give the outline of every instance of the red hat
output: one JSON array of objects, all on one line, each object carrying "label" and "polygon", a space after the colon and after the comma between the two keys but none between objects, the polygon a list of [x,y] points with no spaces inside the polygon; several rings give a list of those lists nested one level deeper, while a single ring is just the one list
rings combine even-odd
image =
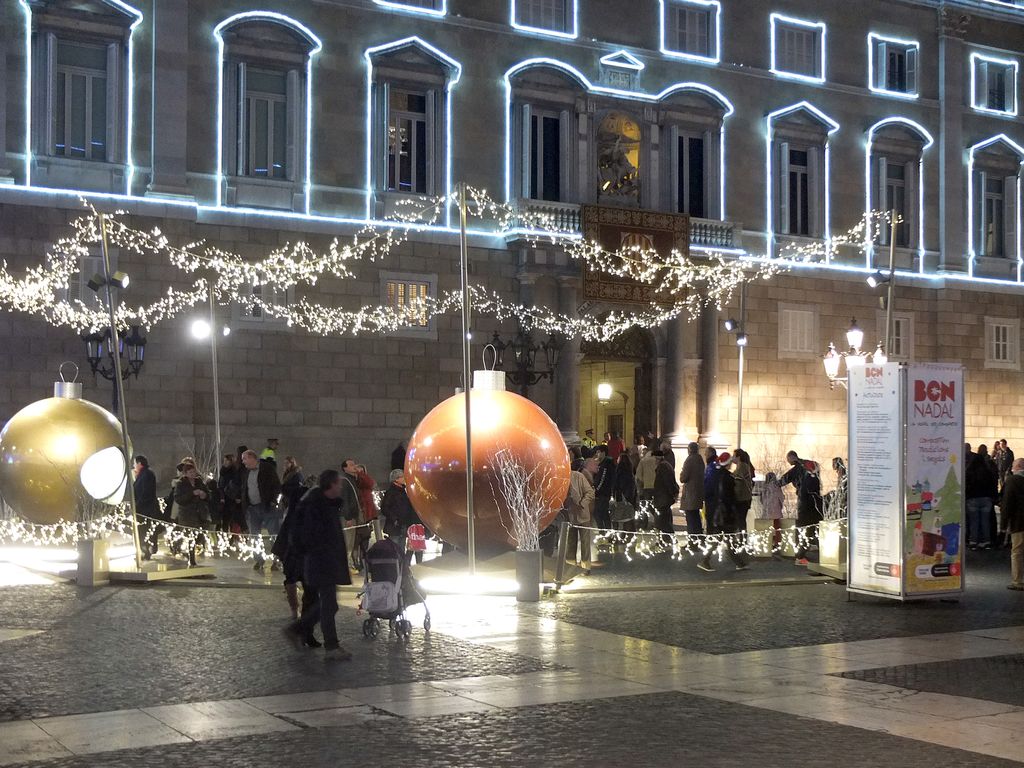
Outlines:
[{"label": "red hat", "polygon": [[810,472],[814,472],[818,470],[818,466],[817,463],[811,460],[805,460],[804,465],[805,469]]},{"label": "red hat", "polygon": [[728,464],[731,460],[732,456],[727,452],[723,452],[718,458],[718,462],[723,465]]}]

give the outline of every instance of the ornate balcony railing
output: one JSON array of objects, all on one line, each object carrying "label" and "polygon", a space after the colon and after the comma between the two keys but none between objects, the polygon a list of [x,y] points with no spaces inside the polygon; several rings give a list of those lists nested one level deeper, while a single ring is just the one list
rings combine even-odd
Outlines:
[{"label": "ornate balcony railing", "polygon": [[[507,239],[512,240],[521,237],[520,230],[535,230],[534,217],[541,215],[547,217],[547,224],[543,229],[552,228],[558,233],[577,234],[581,233],[581,206],[577,204],[529,200],[519,200],[516,205],[518,211],[529,215],[522,215],[516,219],[514,226],[517,231],[510,232]],[[705,248],[737,249],[742,247],[741,239],[742,228],[734,222],[696,218],[690,218],[690,245]]]}]

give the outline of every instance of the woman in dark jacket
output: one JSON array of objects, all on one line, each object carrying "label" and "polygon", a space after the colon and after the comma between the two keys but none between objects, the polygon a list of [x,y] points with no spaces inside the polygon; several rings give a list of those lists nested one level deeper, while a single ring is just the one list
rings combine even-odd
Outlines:
[{"label": "woman in dark jacket", "polygon": [[[285,516],[271,550],[272,554],[281,562],[284,579],[284,586],[287,600],[293,619],[297,619],[300,613],[300,603],[298,595],[298,584],[302,579],[303,562],[300,548],[293,541],[294,522],[297,508],[307,490],[301,468],[294,457],[288,455],[284,462],[284,472],[282,480],[282,505],[285,509]],[[306,608],[305,591],[302,609]]]},{"label": "woman in dark jacket", "polygon": [[636,506],[637,500],[637,490],[633,464],[627,452],[619,455],[616,468],[614,491],[614,496],[617,501],[624,501]]},{"label": "woman in dark jacket", "polygon": [[[389,477],[390,481],[389,488],[385,491],[381,504],[380,514],[384,519],[384,532],[397,543],[404,553],[407,543],[408,529],[411,525],[422,524],[407,495],[404,473],[397,469],[392,471]],[[418,563],[422,558],[422,553],[416,552]]]},{"label": "woman in dark jacket", "polygon": [[[205,484],[199,477],[194,463],[187,459],[178,465],[178,470],[183,472],[174,489],[174,500],[179,509],[178,524],[188,528],[205,530],[210,522],[209,501],[209,492]],[[188,550],[189,565],[196,566],[196,550],[200,540],[205,544],[207,538],[201,533],[196,533]]]}]

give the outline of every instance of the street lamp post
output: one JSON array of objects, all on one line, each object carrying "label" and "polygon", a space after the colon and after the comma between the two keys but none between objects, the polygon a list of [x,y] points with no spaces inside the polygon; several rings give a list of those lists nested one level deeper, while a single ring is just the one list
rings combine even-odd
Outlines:
[{"label": "street lamp post", "polygon": [[[521,330],[508,342],[503,341],[496,331],[490,343],[494,347],[496,356],[495,368],[502,370],[505,351],[511,349],[515,360],[515,367],[506,373],[512,383],[518,386],[523,397],[529,397],[529,388],[546,379],[554,383],[554,374],[564,341],[555,335],[539,345],[534,344],[531,332]],[[544,368],[537,368],[537,357],[542,351]]]},{"label": "street lamp post", "polygon": [[738,320],[731,318],[725,321],[724,325],[726,330],[735,334],[735,340],[738,350],[738,384],[737,407],[737,438],[736,447],[742,447],[743,404],[745,361],[745,349],[748,343],[748,337],[745,331],[745,313],[746,283],[743,283],[740,290],[740,311]]}]

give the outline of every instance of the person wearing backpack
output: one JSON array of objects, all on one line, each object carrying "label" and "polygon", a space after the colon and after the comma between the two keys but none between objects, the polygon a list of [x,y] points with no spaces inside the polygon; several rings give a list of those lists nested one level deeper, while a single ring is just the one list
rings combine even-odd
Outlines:
[{"label": "person wearing backpack", "polygon": [[[723,453],[717,459],[716,468],[710,480],[714,488],[714,505],[708,507],[708,534],[718,534],[723,538],[721,543],[737,571],[747,570],[749,566],[745,558],[736,552],[733,534],[738,530],[736,519],[736,497],[735,478],[729,468],[734,458],[728,453]],[[715,568],[710,564],[713,551],[708,549],[697,567],[702,571],[713,572]]]}]

